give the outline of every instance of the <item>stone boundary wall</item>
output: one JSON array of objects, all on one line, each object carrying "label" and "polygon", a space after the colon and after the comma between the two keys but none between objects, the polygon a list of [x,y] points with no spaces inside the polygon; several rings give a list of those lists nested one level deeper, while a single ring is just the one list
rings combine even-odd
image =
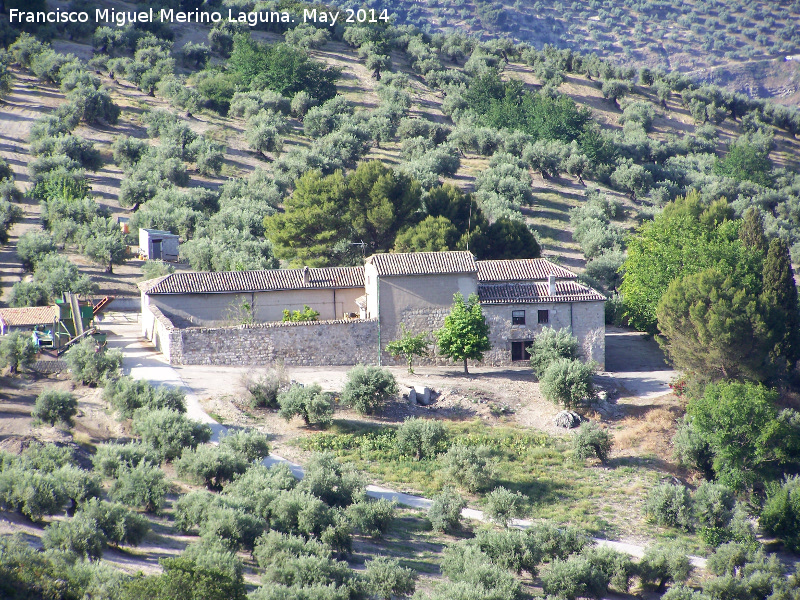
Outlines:
[{"label": "stone boundary wall", "polygon": [[172,322],[167,316],[163,314],[159,308],[150,304],[142,314],[143,317],[142,322],[143,333],[167,359],[171,364],[173,361],[173,357],[180,354],[180,348],[179,344],[180,340],[176,335],[176,330]]},{"label": "stone boundary wall", "polygon": [[378,350],[378,319],[366,320],[337,320],[291,323],[269,323],[231,327],[174,329],[170,335],[178,342],[172,345],[169,359],[172,364],[215,365],[265,365],[281,361],[286,366],[349,366],[359,364],[377,364]]}]

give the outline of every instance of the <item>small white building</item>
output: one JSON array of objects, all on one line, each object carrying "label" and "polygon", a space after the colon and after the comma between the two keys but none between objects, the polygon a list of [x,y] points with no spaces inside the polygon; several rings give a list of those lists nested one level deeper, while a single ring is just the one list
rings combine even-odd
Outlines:
[{"label": "small white building", "polygon": [[160,260],[170,262],[177,262],[179,254],[179,236],[170,232],[152,229],[139,228],[139,252],[141,257],[148,260]]}]

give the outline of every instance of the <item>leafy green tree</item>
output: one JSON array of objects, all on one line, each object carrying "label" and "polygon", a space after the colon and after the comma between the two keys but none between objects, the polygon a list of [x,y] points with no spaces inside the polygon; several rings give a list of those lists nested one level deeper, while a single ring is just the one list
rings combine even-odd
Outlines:
[{"label": "leafy green tree", "polygon": [[72,379],[86,385],[97,385],[105,379],[113,379],[119,376],[119,372],[122,362],[122,353],[118,350],[100,350],[93,338],[83,340],[71,348],[65,353],[64,358],[71,372]]},{"label": "leafy green tree", "polygon": [[246,135],[248,143],[252,149],[263,155],[267,152],[277,155],[282,151],[283,143],[281,136],[287,132],[289,128],[285,118],[279,114],[271,111],[263,110],[248,119]]},{"label": "leafy green tree", "polygon": [[357,365],[348,371],[346,384],[342,392],[342,400],[361,414],[366,415],[375,414],[381,411],[385,403],[398,392],[398,387],[395,379],[391,372],[376,366]]},{"label": "leafy green tree", "polygon": [[794,278],[788,246],[782,238],[776,238],[770,241],[763,268],[763,285],[760,301],[766,312],[765,322],[775,343],[770,349],[770,360],[778,366],[779,372],[792,371],[800,358],[800,308],[797,289]]},{"label": "leafy green tree", "polygon": [[198,423],[189,419],[179,412],[165,408],[155,410],[144,408],[135,411],[132,426],[133,431],[142,437],[142,441],[154,450],[162,461],[170,461],[180,456],[185,448],[192,449],[209,440],[211,436],[211,430],[208,425]]},{"label": "leafy green tree", "polygon": [[289,260],[293,264],[313,266],[326,266],[331,264],[331,248],[345,235],[347,222],[346,211],[346,180],[340,171],[324,178],[319,171],[310,171],[295,182],[295,192],[284,201],[284,212],[264,218],[264,226],[267,237],[273,241],[277,257]]},{"label": "leafy green tree", "polygon": [[626,96],[631,90],[630,84],[626,81],[611,79],[603,82],[601,90],[604,97],[609,100],[619,109],[619,100]]},{"label": "leafy green tree", "polygon": [[16,251],[18,256],[26,269],[32,271],[37,263],[43,256],[56,251],[56,246],[51,236],[45,232],[33,231],[29,231],[20,236],[17,243]]},{"label": "leafy green tree", "polygon": [[769,143],[758,143],[745,137],[737,140],[728,147],[728,152],[723,159],[718,159],[714,166],[714,170],[716,174],[734,178],[743,181],[749,181],[765,186],[769,186],[772,179],[772,163],[769,157]]},{"label": "leafy green tree", "polygon": [[688,489],[682,484],[674,485],[670,483],[663,483],[652,488],[648,494],[645,505],[645,514],[656,523],[663,526],[668,526],[681,528],[687,531],[691,530],[693,526],[693,510],[692,499]]},{"label": "leafy green tree", "polygon": [[339,71],[310,58],[306,52],[284,43],[268,45],[254,41],[249,35],[237,35],[234,39],[233,49],[227,68],[253,90],[269,89],[280,93],[286,97],[292,97],[300,91],[305,91],[321,103],[336,95],[335,81],[339,78]]},{"label": "leafy green tree", "polygon": [[168,487],[164,473],[159,467],[143,462],[134,467],[121,469],[118,473],[118,477],[114,482],[110,491],[111,498],[123,504],[157,514],[163,506]]},{"label": "leafy green tree", "polygon": [[17,331],[4,336],[0,342],[0,367],[4,367],[8,366],[11,374],[15,374],[28,367],[33,361],[37,353],[37,349],[30,335]]},{"label": "leafy green tree", "polygon": [[367,589],[379,600],[389,600],[393,598],[412,594],[415,590],[415,574],[413,570],[402,566],[397,558],[377,557],[365,563],[366,569],[364,575]]},{"label": "leafy green tree", "polygon": [[455,249],[455,244],[460,236],[455,226],[444,216],[434,217],[429,215],[423,221],[404,230],[398,235],[395,241],[394,251],[399,253],[414,252],[437,252]]},{"label": "leafy green tree", "polygon": [[768,248],[768,241],[764,232],[763,224],[760,211],[755,207],[750,207],[744,214],[741,226],[739,230],[739,239],[746,247],[751,248],[766,256]]},{"label": "leafy green tree", "polygon": [[295,416],[300,416],[306,425],[324,427],[332,423],[333,409],[333,399],[329,393],[324,393],[319,385],[315,384],[310,386],[293,385],[287,390],[278,394],[277,401],[280,406],[279,415],[288,421]]},{"label": "leafy green tree", "polygon": [[529,350],[531,367],[538,378],[542,377],[544,372],[551,363],[560,358],[577,359],[579,355],[579,342],[566,327],[558,330],[546,326],[535,338]]},{"label": "leafy green tree", "polygon": [[250,465],[250,461],[243,455],[223,446],[213,446],[203,445],[193,449],[188,449],[183,451],[179,459],[175,461],[176,470],[179,476],[204,485],[211,490],[221,490],[224,484],[231,481],[238,475],[245,472]]},{"label": "leafy green tree", "polygon": [[667,583],[681,583],[687,580],[692,570],[692,567],[686,552],[675,544],[659,544],[648,547],[639,565],[640,577],[644,585],[653,586],[659,591],[663,591]]},{"label": "leafy green tree", "polygon": [[103,476],[109,478],[117,478],[120,471],[125,469],[134,467],[142,463],[156,464],[159,458],[155,451],[141,442],[130,442],[125,444],[115,443],[106,443],[98,445],[96,452],[92,459],[94,469]]},{"label": "leafy green tree", "polygon": [[22,210],[17,206],[4,199],[0,199],[0,245],[7,243],[11,226],[22,218]]},{"label": "leafy green tree", "polygon": [[412,366],[413,360],[415,356],[429,356],[428,347],[430,343],[428,334],[424,332],[414,335],[406,327],[404,323],[401,323],[401,339],[390,342],[386,347],[386,351],[394,357],[404,356],[407,362],[409,373],[414,373]]},{"label": "leafy green tree", "polygon": [[395,514],[395,503],[384,499],[375,500],[365,499],[348,506],[345,513],[348,520],[355,530],[368,537],[378,539],[388,532],[394,520]]},{"label": "leafy green tree", "polygon": [[82,514],[77,514],[76,516],[65,521],[56,521],[47,526],[42,537],[42,543],[45,549],[57,549],[66,551],[93,561],[101,558],[106,546],[106,537],[98,526],[97,521]]},{"label": "leafy green tree", "polygon": [[791,477],[787,476],[780,486],[775,485],[768,490],[768,496],[759,520],[760,525],[765,531],[782,539],[788,548],[795,553],[800,549],[800,477],[795,476]]},{"label": "leafy green tree", "polygon": [[117,546],[121,544],[135,546],[139,545],[150,529],[150,524],[147,518],[132,511],[119,504],[93,498],[86,501],[75,516],[82,515],[97,522],[99,528],[108,542]]},{"label": "leafy green tree", "polygon": [[744,377],[763,380],[765,373],[764,364],[766,357],[765,341],[768,332],[758,299],[736,285],[735,279],[713,268],[672,281],[657,306],[658,326],[664,337],[662,345],[673,364],[681,370],[692,373],[703,381]]},{"label": "leafy green tree", "polygon": [[482,360],[484,352],[488,351],[491,346],[488,336],[489,332],[489,327],[483,314],[477,295],[471,294],[465,303],[462,293],[458,292],[454,295],[454,305],[450,313],[445,319],[443,327],[434,333],[441,354],[456,360],[464,360],[464,373],[468,374],[468,359]]},{"label": "leafy green tree", "polygon": [[52,390],[48,390],[41,393],[37,396],[32,414],[35,423],[46,423],[52,426],[61,423],[68,427],[73,426],[73,418],[77,412],[78,403],[74,395],[66,391]]},{"label": "leafy green tree", "polygon": [[759,480],[769,477],[772,466],[784,464],[794,459],[790,454],[797,443],[798,432],[778,417],[777,394],[761,385],[751,383],[721,382],[707,385],[702,397],[690,400],[687,411],[697,432],[708,444],[713,456],[713,470],[722,483],[735,490],[749,487]]},{"label": "leafy green tree", "polygon": [[83,251],[88,257],[97,262],[106,265],[106,273],[113,273],[113,265],[118,264],[123,264],[127,250],[127,244],[119,226],[112,218],[104,218],[100,217],[91,222],[84,231],[81,244]]},{"label": "leafy green tree", "polygon": [[643,224],[637,233],[628,239],[628,254],[624,266],[624,279],[619,292],[625,297],[626,315],[631,325],[642,331],[657,333],[656,309],[662,296],[672,281],[714,266],[726,275],[735,276],[736,287],[744,288],[756,294],[760,286],[760,264],[754,251],[744,248],[738,238],[738,225],[730,219],[730,210],[725,203],[715,203],[708,207],[704,206],[698,193],[691,192],[667,204],[662,212],[653,221]]},{"label": "leafy green tree", "polygon": [[593,379],[595,367],[593,363],[587,364],[578,359],[558,358],[549,364],[542,375],[540,382],[540,388],[544,396],[551,401],[558,404],[562,404],[569,409],[585,401],[590,401],[595,398],[596,392],[593,383]]}]

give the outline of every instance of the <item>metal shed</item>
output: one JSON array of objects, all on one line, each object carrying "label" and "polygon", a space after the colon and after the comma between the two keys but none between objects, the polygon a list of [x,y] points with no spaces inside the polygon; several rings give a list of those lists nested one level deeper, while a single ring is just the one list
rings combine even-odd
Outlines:
[{"label": "metal shed", "polygon": [[142,258],[150,260],[160,260],[174,262],[178,261],[179,251],[179,236],[166,231],[139,228],[139,253]]}]

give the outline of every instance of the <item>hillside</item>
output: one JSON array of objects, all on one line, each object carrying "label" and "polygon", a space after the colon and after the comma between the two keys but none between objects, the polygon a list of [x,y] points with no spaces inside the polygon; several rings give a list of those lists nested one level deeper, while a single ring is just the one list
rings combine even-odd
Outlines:
[{"label": "hillside", "polygon": [[[586,53],[593,53],[620,64],[679,71],[698,81],[714,83],[759,98],[769,98],[789,106],[797,104],[800,95],[798,62],[786,59],[800,53],[800,42],[795,25],[800,7],[797,2],[718,2],[701,0],[679,3],[644,0],[626,0],[622,2],[578,1],[548,2],[520,2],[444,0],[430,1],[404,0],[390,3],[376,2],[372,4],[393,11],[400,22],[412,24],[432,32],[464,32],[483,39],[504,35],[540,48],[545,44]],[[342,2],[343,6],[356,7],[356,3]]]}]

